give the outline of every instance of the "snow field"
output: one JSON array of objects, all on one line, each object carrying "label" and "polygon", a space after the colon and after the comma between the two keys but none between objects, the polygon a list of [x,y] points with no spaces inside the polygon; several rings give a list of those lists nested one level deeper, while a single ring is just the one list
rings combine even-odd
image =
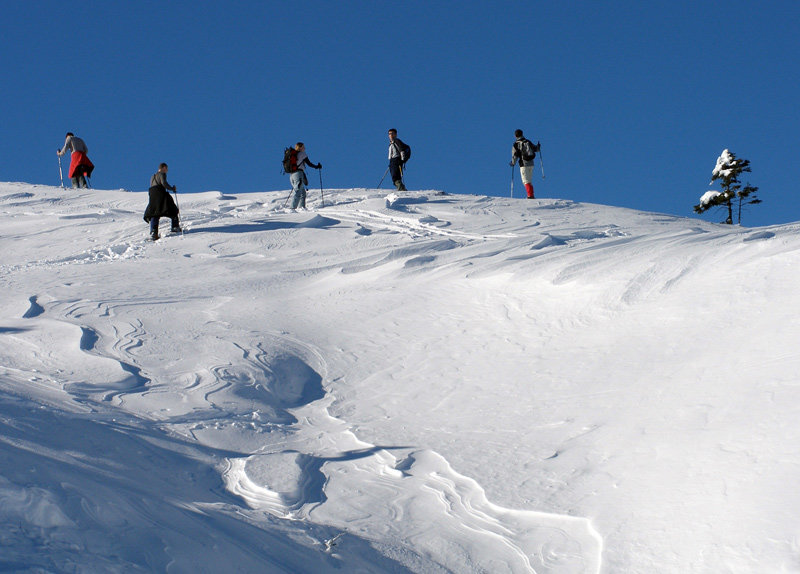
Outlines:
[{"label": "snow field", "polygon": [[800,243],[797,224],[752,230],[563,200],[524,201],[423,192],[387,195],[377,190],[331,190],[307,212],[281,209],[287,192],[263,192],[233,196],[217,192],[180,196],[185,233],[149,243],[141,217],[147,194],[116,191],[75,191],[22,184],[0,184],[1,247],[0,368],[0,566],[8,569],[221,571],[235,564],[243,571],[308,572],[707,572],[800,571],[797,525],[798,431],[800,353],[791,350],[798,333],[796,283]]}]

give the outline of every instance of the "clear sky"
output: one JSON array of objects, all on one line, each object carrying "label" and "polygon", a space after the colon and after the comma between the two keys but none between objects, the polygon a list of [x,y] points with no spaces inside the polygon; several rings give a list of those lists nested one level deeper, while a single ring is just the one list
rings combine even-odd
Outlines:
[{"label": "clear sky", "polygon": [[[693,0],[514,2],[359,1],[257,2],[45,1],[4,3],[0,29],[4,81],[0,97],[3,111],[0,180],[58,185],[57,150],[69,130],[84,138],[96,167],[92,183],[99,188],[144,190],[161,160],[170,164],[170,180],[183,192],[218,190],[232,193],[289,189],[288,177],[279,172],[284,146],[304,140],[312,162],[322,162],[325,188],[376,187],[387,166],[387,129],[394,126],[413,151],[407,174],[408,189],[439,189],[450,192],[508,196],[511,172],[508,164],[516,127],[542,146],[546,180],[536,164],[536,194],[694,217],[692,207],[707,189],[716,160],[725,147],[752,163],[746,181],[758,187],[763,204],[749,208],[742,220],[748,226],[800,221],[800,189],[794,175],[800,130],[800,2],[796,0],[710,2]],[[703,219],[720,222],[725,215],[714,211]],[[312,190],[320,186],[316,171],[309,174]],[[517,172],[515,197],[524,195]]]}]

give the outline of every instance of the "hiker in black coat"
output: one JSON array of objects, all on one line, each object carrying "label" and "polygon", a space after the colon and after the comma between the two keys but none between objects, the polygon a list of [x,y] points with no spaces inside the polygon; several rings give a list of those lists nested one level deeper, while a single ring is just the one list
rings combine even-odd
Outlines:
[{"label": "hiker in black coat", "polygon": [[166,177],[168,167],[166,163],[161,163],[158,171],[151,178],[149,192],[149,202],[144,214],[144,220],[150,223],[150,228],[151,238],[156,241],[159,237],[158,230],[160,217],[170,217],[172,222],[171,232],[180,232],[181,229],[178,217],[179,210],[172,197],[167,190],[176,191],[176,187],[169,184]]}]

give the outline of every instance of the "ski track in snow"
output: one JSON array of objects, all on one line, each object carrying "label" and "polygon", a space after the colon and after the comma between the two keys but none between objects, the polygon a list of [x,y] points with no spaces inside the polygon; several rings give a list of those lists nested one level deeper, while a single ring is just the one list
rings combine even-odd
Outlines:
[{"label": "ski track in snow", "polygon": [[[195,305],[179,310],[186,301],[156,292],[116,299],[57,299],[58,285],[51,285],[14,304],[18,314],[0,317],[0,391],[9,403],[20,399],[48,404],[76,414],[97,413],[104,420],[119,417],[110,431],[147,435],[149,443],[188,441],[179,450],[200,450],[198,457],[214,460],[225,489],[247,505],[228,500],[205,501],[197,487],[178,524],[195,530],[194,516],[215,513],[282,536],[280,524],[303,525],[305,540],[300,546],[318,549],[325,567],[335,569],[349,548],[375,548],[389,560],[371,562],[398,571],[600,573],[605,541],[586,517],[500,507],[489,501],[482,485],[456,471],[440,453],[410,444],[370,444],[344,419],[330,415],[339,377],[322,348],[275,328],[250,330],[226,321],[224,310],[230,300],[219,294],[196,294]],[[207,233],[204,252],[184,253],[181,257],[244,261],[266,257],[246,251],[229,252],[215,234],[267,232],[288,241],[297,232],[349,228],[355,241],[373,242],[379,234],[398,234],[410,238],[335,260],[307,273],[325,273],[337,268],[343,277],[393,269],[399,273],[424,272],[435,262],[438,273],[451,269],[475,278],[510,268],[524,277],[532,260],[558,257],[560,250],[571,249],[569,264],[549,266],[553,286],[579,282],[619,265],[620,250],[633,245],[631,231],[607,225],[580,229],[570,227],[567,214],[562,228],[539,233],[537,215],[502,228],[468,232],[438,215],[437,204],[452,202],[448,196],[425,194],[400,197],[367,191],[329,194],[324,211],[293,214],[281,208],[281,199],[254,201],[221,194],[185,202],[187,236],[147,243],[131,201],[124,197],[104,204],[99,214],[56,197],[38,198],[34,192],[0,195],[0,206],[46,211],[38,217],[101,229],[77,254],[63,245],[52,259],[11,262],[2,266],[4,286],[15,273],[38,273],[69,265],[135,264],[143,258],[185,252],[193,230]],[[24,547],[33,528],[41,539],[31,547],[91,546],[74,535],[81,517],[63,493],[20,484],[0,475],[0,519],[29,525],[0,536],[0,545]],[[609,310],[668,292],[703,265],[700,258],[663,257],[620,282],[618,298],[606,302]],[[158,511],[106,494],[126,511],[117,515],[83,500],[83,511],[104,528],[116,529],[126,522],[141,536],[148,519],[159,520]],[[129,552],[83,564],[103,569],[116,561],[145,568],[165,568],[170,558],[139,558]],[[648,241],[661,249],[719,236],[707,232],[679,235],[668,229]],[[33,452],[38,446],[11,432],[2,434],[0,443]],[[774,233],[761,231],[723,239],[740,243],[772,240]],[[95,466],[81,455],[54,451],[48,456],[66,463]],[[542,213],[573,210],[572,202],[543,201],[536,204]],[[155,544],[191,548],[171,535]],[[14,567],[20,565],[24,550],[0,565]],[[171,498],[180,496],[159,473]],[[119,226],[98,225],[119,218]],[[11,416],[0,421],[13,429]],[[200,320],[195,311],[199,304],[204,310]],[[46,242],[34,234],[25,240]],[[648,250],[647,240],[635,249]],[[473,270],[476,258],[485,261]]]}]

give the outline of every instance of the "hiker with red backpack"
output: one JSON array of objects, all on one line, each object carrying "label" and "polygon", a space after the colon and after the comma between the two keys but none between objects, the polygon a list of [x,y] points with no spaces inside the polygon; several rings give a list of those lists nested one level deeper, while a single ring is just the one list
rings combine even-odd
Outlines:
[{"label": "hiker with red backpack", "polygon": [[536,153],[540,151],[541,147],[539,143],[533,144],[529,139],[525,138],[521,129],[516,129],[515,134],[516,140],[512,147],[512,159],[510,163],[512,167],[519,161],[522,181],[525,187],[528,199],[534,199],[534,190],[532,182],[532,175]]},{"label": "hiker with red backpack", "polygon": [[299,142],[292,148],[286,148],[284,156],[283,167],[284,172],[290,174],[290,180],[294,197],[292,204],[292,209],[302,208],[306,209],[306,186],[308,186],[308,180],[304,170],[304,166],[308,166],[315,169],[322,169],[322,163],[314,165],[310,160],[306,152],[304,143]]},{"label": "hiker with red backpack", "polygon": [[68,174],[71,179],[73,188],[84,188],[88,187],[87,177],[91,176],[94,166],[88,157],[88,149],[84,141],[71,132],[67,132],[63,149],[57,151],[57,155],[60,157],[66,154],[67,150],[71,150],[71,160]]}]

